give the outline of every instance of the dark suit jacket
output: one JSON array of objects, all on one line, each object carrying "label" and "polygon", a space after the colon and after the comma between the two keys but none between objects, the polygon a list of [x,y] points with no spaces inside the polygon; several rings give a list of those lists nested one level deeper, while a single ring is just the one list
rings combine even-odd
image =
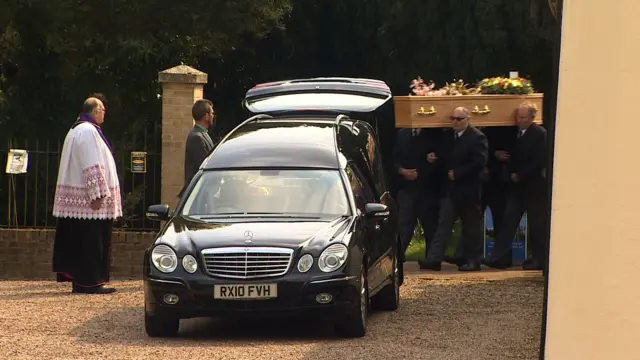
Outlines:
[{"label": "dark suit jacket", "polygon": [[546,189],[547,142],[546,139],[546,129],[533,123],[519,139],[517,137],[517,131],[515,136],[517,139],[512,147],[510,160],[508,168],[510,173],[514,173],[518,174],[520,181],[516,184],[512,184],[512,188],[517,191],[530,194],[534,193],[539,194]]},{"label": "dark suit jacket", "polygon": [[487,167],[489,171],[489,178],[484,188],[499,191],[505,191],[509,181],[508,163],[500,161],[495,157],[495,151],[502,150],[510,151],[515,143],[517,134],[517,127],[512,126],[508,127],[502,126],[490,126],[481,130],[486,135],[488,143],[488,156]]},{"label": "dark suit jacket", "polygon": [[187,136],[185,149],[184,170],[184,175],[185,179],[183,188],[180,192],[178,196],[182,196],[182,194],[194,176],[198,171],[200,166],[204,160],[214,148],[214,144],[208,133],[197,126],[194,127]]},{"label": "dark suit jacket", "polygon": [[[435,165],[429,164],[427,160],[427,153],[437,150],[440,129],[422,129],[419,135],[413,138],[412,133],[412,129],[400,129],[397,133],[395,144],[393,151],[393,172],[398,189],[411,188],[422,191],[433,192],[437,192],[437,184],[438,180]],[[410,181],[403,178],[398,172],[400,168],[417,169],[418,176],[416,180]]]},{"label": "dark suit jacket", "polygon": [[[445,185],[443,188],[444,191],[443,196],[449,196],[455,200],[460,201],[479,202],[483,183],[483,178],[482,173],[488,161],[488,142],[486,136],[480,131],[473,126],[469,125],[459,139],[455,141],[454,130],[448,130],[443,133],[439,154],[439,173]],[[450,180],[448,176],[449,169],[454,171],[455,180]]]}]

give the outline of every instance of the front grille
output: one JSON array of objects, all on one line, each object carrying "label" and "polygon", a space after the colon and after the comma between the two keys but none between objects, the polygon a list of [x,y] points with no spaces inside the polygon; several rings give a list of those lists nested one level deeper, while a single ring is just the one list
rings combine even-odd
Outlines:
[{"label": "front grille", "polygon": [[287,273],[291,264],[293,251],[292,249],[265,247],[225,247],[221,248],[204,249],[202,252],[203,259],[207,273],[212,276],[229,278],[248,279],[266,278],[271,277],[281,276]]}]

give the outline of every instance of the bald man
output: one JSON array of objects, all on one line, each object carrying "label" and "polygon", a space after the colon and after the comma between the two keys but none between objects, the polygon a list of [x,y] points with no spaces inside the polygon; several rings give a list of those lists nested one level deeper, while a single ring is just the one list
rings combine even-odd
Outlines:
[{"label": "bald man", "polygon": [[481,205],[481,191],[484,179],[483,172],[488,160],[488,141],[484,134],[469,123],[470,119],[469,110],[463,107],[455,108],[450,116],[451,124],[451,132],[447,131],[444,136],[438,152],[429,155],[429,161],[436,162],[444,180],[443,192],[441,196],[438,226],[425,258],[419,262],[421,268],[439,271],[444,257],[447,242],[451,239],[452,231],[455,220],[459,217],[462,222],[462,229],[464,242],[462,246],[462,254],[464,261],[459,264],[459,271],[479,271],[483,253],[483,229]]},{"label": "bald man", "polygon": [[532,250],[532,258],[526,260],[523,265],[523,270],[542,270],[548,257],[546,245],[546,226],[549,219],[547,195],[546,167],[547,161],[547,143],[546,130],[533,122],[537,113],[537,109],[535,105],[529,102],[523,102],[517,110],[517,119],[518,131],[508,165],[510,183],[508,190],[506,209],[504,215],[504,224],[497,234],[494,248],[490,259],[486,259],[485,264],[493,268],[504,269],[512,266],[512,242],[524,212],[527,212],[527,219],[530,237],[528,241]]},{"label": "bald man", "polygon": [[80,116],[72,126],[65,139],[61,156],[54,200],[53,214],[58,220],[55,234],[52,265],[58,282],[71,282],[73,293],[104,294],[115,292],[114,288],[105,287],[109,280],[110,244],[113,221],[122,215],[120,187],[115,163],[109,143],[102,131],[106,109],[101,100],[91,97],[84,102]]}]

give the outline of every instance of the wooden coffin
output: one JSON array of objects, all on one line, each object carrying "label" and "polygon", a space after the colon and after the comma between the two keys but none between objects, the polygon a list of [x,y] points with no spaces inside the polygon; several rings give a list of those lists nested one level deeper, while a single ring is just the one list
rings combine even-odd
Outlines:
[{"label": "wooden coffin", "polygon": [[447,127],[451,126],[450,116],[455,108],[460,106],[465,107],[471,112],[471,123],[475,126],[516,126],[515,112],[518,107],[523,101],[529,101],[537,106],[538,112],[533,122],[542,123],[543,93],[536,93],[527,95],[504,95],[500,94],[484,95],[438,96],[394,96],[395,120],[395,128],[420,128]]}]

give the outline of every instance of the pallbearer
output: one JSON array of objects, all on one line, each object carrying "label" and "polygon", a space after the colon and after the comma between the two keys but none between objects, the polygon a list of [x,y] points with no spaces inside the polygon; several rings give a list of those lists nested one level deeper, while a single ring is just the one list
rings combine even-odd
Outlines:
[{"label": "pallbearer", "polygon": [[57,273],[57,282],[72,282],[72,291],[76,293],[91,293],[96,294],[113,293],[115,289],[103,286],[109,281],[110,239],[114,220],[122,216],[120,187],[115,163],[110,146],[102,131],[106,108],[98,98],[91,97],[84,101],[81,115],[68,132],[63,146],[54,201],[53,214],[58,220],[54,242],[53,263],[53,271]]},{"label": "pallbearer", "polygon": [[439,150],[429,158],[440,164],[441,174],[445,175],[438,219],[438,225],[426,258],[419,262],[421,269],[440,270],[447,243],[451,237],[454,222],[457,218],[461,218],[464,241],[462,246],[464,261],[459,264],[459,271],[479,271],[482,254],[482,241],[483,229],[480,203],[481,189],[483,181],[483,170],[487,164],[488,150],[487,138],[483,133],[470,124],[470,115],[469,110],[463,107],[456,107],[450,117],[452,131],[445,136]]},{"label": "pallbearer", "polygon": [[522,267],[526,270],[541,270],[547,257],[545,247],[545,225],[548,217],[546,172],[547,154],[546,129],[532,122],[537,112],[536,106],[528,102],[523,102],[517,110],[517,124],[519,129],[516,136],[516,142],[510,154],[508,169],[510,184],[503,226],[497,235],[495,245],[491,258],[484,263],[491,267],[502,269],[510,266],[512,257],[511,253],[512,241],[519,226],[522,216],[526,210],[533,258],[526,261]]},{"label": "pallbearer", "polygon": [[437,226],[439,207],[438,199],[439,183],[435,159],[429,159],[429,153],[433,154],[439,139],[440,129],[436,128],[417,129],[405,128],[398,131],[396,142],[393,153],[393,172],[397,174],[399,187],[397,197],[399,212],[398,226],[403,247],[401,251],[402,255],[407,249],[413,236],[415,227],[418,220],[423,230],[425,242],[427,249],[431,242]]}]

